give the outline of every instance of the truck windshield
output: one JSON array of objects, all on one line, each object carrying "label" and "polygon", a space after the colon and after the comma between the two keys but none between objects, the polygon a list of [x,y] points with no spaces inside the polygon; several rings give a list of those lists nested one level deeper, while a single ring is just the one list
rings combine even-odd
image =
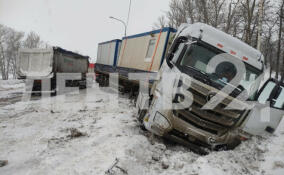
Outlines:
[{"label": "truck windshield", "polygon": [[[232,63],[228,62],[224,62],[218,65],[214,74],[208,74],[206,70],[209,62],[213,57],[219,54],[222,54],[223,52],[216,48],[199,43],[195,43],[187,47],[185,52],[180,61],[180,66],[185,67],[189,69],[194,69],[200,71],[200,73],[208,75],[211,81],[213,81],[218,84],[224,86],[229,83],[236,76],[237,72],[235,67]],[[247,90],[248,94],[250,98],[248,99],[254,99],[256,92],[251,91],[260,84],[260,82],[256,82],[256,78],[257,79],[261,73],[261,71],[245,63],[246,68],[246,72],[240,83],[238,87],[240,87]]]}]

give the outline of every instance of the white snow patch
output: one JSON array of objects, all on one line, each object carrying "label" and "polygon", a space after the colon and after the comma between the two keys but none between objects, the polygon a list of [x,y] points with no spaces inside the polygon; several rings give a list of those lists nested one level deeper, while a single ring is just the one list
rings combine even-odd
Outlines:
[{"label": "white snow patch", "polygon": [[24,80],[0,80],[0,100],[4,98],[10,98],[14,96],[16,96],[16,94],[18,94],[22,92],[23,92],[23,90],[25,86],[24,82],[22,81]]}]

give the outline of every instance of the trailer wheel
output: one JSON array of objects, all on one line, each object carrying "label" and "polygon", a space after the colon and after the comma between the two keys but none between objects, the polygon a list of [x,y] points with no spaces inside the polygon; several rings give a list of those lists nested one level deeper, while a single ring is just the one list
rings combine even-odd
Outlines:
[{"label": "trailer wheel", "polygon": [[103,87],[104,85],[104,76],[103,75],[99,75],[98,80],[99,87]]},{"label": "trailer wheel", "polygon": [[99,86],[102,87],[108,87],[109,85],[109,80],[107,76],[103,75],[102,74],[99,80]]},{"label": "trailer wheel", "polygon": [[99,83],[99,87],[103,87],[103,84],[100,80]]}]

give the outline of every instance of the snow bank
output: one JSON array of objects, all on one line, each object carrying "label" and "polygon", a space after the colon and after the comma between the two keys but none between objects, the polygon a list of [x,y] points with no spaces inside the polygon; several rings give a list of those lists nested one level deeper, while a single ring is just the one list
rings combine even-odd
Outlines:
[{"label": "snow bank", "polygon": [[0,80],[0,90],[6,90],[13,89],[22,88],[24,87],[24,83],[23,80],[18,80],[15,79],[11,80]]},{"label": "snow bank", "polygon": [[1,103],[1,99],[13,98],[17,97],[22,93],[25,86],[24,82],[21,80],[0,80],[0,101]]}]

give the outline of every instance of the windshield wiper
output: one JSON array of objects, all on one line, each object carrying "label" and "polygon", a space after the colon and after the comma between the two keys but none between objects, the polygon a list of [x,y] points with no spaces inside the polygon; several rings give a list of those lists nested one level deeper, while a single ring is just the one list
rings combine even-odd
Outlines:
[{"label": "windshield wiper", "polygon": [[195,71],[200,73],[204,75],[208,78],[209,78],[208,74],[194,67],[186,65],[186,67],[194,70]]},{"label": "windshield wiper", "polygon": [[[194,78],[203,82],[209,85],[210,85],[211,81],[211,80],[208,74],[196,68],[191,66],[185,65],[185,67],[189,68],[189,69],[194,71],[198,73],[199,74],[194,74],[193,77]],[[201,73],[201,77],[200,75]]]}]

